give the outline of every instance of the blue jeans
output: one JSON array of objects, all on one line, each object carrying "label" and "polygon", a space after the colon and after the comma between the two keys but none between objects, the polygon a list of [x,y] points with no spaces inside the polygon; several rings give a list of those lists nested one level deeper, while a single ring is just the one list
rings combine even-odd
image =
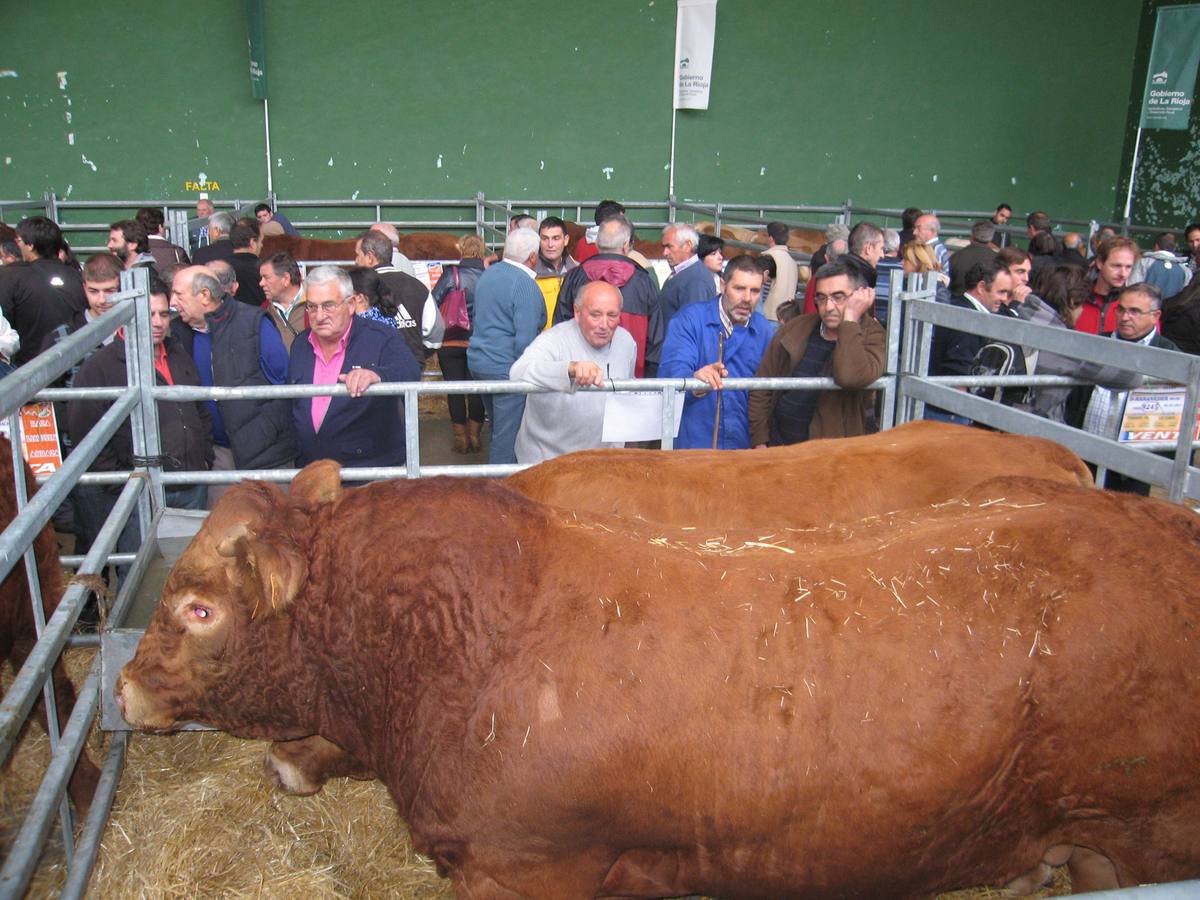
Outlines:
[{"label": "blue jeans", "polygon": [[968,425],[972,424],[972,420],[962,416],[948,412],[939,408],[933,408],[927,405],[925,409],[924,419],[929,420],[942,421],[962,425]]},{"label": "blue jeans", "polygon": [[[516,464],[515,441],[522,420],[526,397],[522,392],[516,394],[488,394],[482,395],[485,410],[491,423],[491,437],[489,445],[488,464]],[[507,372],[488,374],[471,372],[476,380],[508,380]]]}]

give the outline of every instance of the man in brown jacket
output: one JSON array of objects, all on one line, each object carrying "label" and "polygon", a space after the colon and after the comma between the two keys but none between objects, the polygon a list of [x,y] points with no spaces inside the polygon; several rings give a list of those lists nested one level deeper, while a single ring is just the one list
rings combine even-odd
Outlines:
[{"label": "man in brown jacket", "polygon": [[308,311],[300,269],[294,258],[287,252],[280,251],[259,262],[260,279],[259,283],[268,301],[264,308],[283,339],[285,347],[289,352],[294,338],[307,327],[307,315]]},{"label": "man in brown jacket", "polygon": [[821,267],[815,275],[815,299],[818,312],[798,316],[779,328],[762,358],[755,377],[832,377],[842,390],[751,391],[749,402],[750,444],[755,447],[796,443],[811,439],[861,435],[865,432],[866,408],[872,395],[864,389],[884,373],[886,332],[869,314],[875,294],[856,269],[838,260]]}]

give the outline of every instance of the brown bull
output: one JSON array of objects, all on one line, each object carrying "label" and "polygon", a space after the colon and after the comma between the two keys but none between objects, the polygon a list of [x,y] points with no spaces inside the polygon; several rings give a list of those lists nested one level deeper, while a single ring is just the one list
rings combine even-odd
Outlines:
[{"label": "brown bull", "polygon": [[[826,242],[823,231],[813,229],[789,228],[788,249],[811,254]],[[729,240],[762,245],[764,250],[766,246],[765,231],[737,226],[722,225],[720,229],[720,237]],[[693,226],[699,233],[714,235],[718,231],[714,222],[698,222]],[[729,251],[726,256],[735,256],[734,251]]]},{"label": "brown bull", "polygon": [[[0,584],[0,663],[8,661],[15,672],[19,671],[38,640],[24,561],[19,561]],[[57,542],[52,525],[47,523],[35,538],[34,546],[44,617],[50,619],[65,589]],[[89,808],[100,773],[85,749],[80,756],[68,785],[68,793],[81,815]],[[11,445],[7,438],[0,437],[0,531],[13,521],[17,513]],[[76,701],[75,690],[60,660],[51,670],[59,728],[64,728]],[[36,709],[43,726],[47,723],[44,702],[39,699]],[[32,472],[25,466],[25,484],[32,489],[36,486]]]},{"label": "brown bull", "polygon": [[560,456],[508,477],[505,483],[533,499],[559,506],[681,525],[706,525],[716,522],[731,527],[811,528],[946,501],[979,482],[999,475],[1023,475],[1076,485],[1093,484],[1088,467],[1068,449],[1048,440],[922,420],[869,436],[808,442],[784,447],[737,451],[659,451],[600,449]]},{"label": "brown bull", "polygon": [[[658,451],[607,449],[578,452],[546,461],[507,478],[505,484],[534,500],[576,511],[609,514],[683,526],[701,526],[716,522],[730,528],[812,529],[909,508],[948,502],[982,480],[1001,475],[1026,475],[1066,484],[1092,485],[1091,475],[1083,461],[1060,445],[1047,440],[923,420],[870,436],[743,451]],[[303,795],[316,793],[330,776],[371,777],[371,772],[315,737],[292,746],[276,744],[269,751],[265,771],[285,791]]]},{"label": "brown bull", "polygon": [[[351,260],[355,258],[356,238],[341,240],[324,240],[286,235],[264,236],[260,256],[265,259],[272,254],[281,251],[288,252],[294,259],[320,261]],[[399,247],[403,254],[413,260],[456,260],[460,257],[457,245],[457,236],[445,233],[429,232],[401,233]]]},{"label": "brown bull", "polygon": [[[408,822],[418,851],[431,856],[462,897],[653,897],[697,893],[727,897],[915,896],[964,885],[1005,882],[1080,845],[1104,861],[1112,884],[1175,880],[1200,874],[1200,722],[1194,644],[1200,621],[1200,526],[1191,512],[1164,503],[1026,479],[989,481],[948,505],[779,539],[710,526],[686,530],[577,514],[534,503],[499,484],[450,479],[378,483],[341,494],[336,467],[318,462],[297,477],[288,496],[271,484],[247,483],[227,493],[172,573],[145,637],[116,690],[133,726],[166,730],[192,718],[244,736],[290,739],[319,734],[378,772]],[[422,553],[404,561],[377,534],[421,536]]]}]

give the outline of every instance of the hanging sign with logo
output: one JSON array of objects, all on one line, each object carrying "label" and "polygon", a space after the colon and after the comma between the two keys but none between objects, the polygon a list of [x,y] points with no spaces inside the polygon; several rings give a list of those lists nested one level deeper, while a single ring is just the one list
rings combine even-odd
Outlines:
[{"label": "hanging sign with logo", "polygon": [[677,0],[677,23],[675,53],[675,76],[674,109],[708,109],[711,82],[717,0]]},{"label": "hanging sign with logo", "polygon": [[1144,128],[1175,130],[1186,130],[1194,98],[1197,70],[1200,63],[1200,5],[1162,7],[1158,11],[1139,125]]}]

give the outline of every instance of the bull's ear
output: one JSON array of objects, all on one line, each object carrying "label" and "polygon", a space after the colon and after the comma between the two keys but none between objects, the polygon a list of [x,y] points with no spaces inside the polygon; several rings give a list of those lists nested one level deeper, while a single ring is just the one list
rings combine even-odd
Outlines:
[{"label": "bull's ear", "polygon": [[290,498],[299,502],[315,505],[335,501],[342,493],[339,464],[332,460],[318,460],[305,467],[294,477],[289,490]]},{"label": "bull's ear", "polygon": [[229,529],[217,546],[217,553],[227,559],[226,567],[253,600],[252,619],[261,611],[286,609],[298,594],[307,574],[306,559],[291,542],[277,542],[259,539],[245,524],[238,524]]}]

